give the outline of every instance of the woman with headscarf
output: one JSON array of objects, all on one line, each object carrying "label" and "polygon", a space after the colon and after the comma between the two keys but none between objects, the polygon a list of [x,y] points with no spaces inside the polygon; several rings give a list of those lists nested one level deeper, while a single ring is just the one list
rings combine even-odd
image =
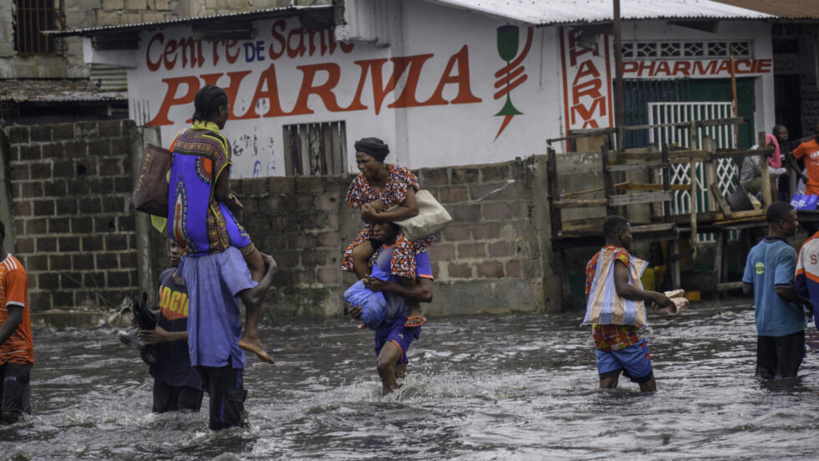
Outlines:
[{"label": "woman with headscarf", "polygon": [[[419,210],[415,195],[420,188],[417,177],[407,168],[383,162],[389,153],[389,147],[380,139],[372,137],[361,139],[355,143],[356,163],[360,172],[352,182],[345,199],[347,205],[362,210],[362,219],[367,224],[355,240],[345,250],[342,265],[343,270],[353,272],[361,279],[369,276],[371,259],[380,245],[370,241],[371,223],[401,221],[417,215]],[[402,277],[405,285],[414,284],[416,276],[416,254],[426,252],[426,248],[435,240],[434,236],[421,241],[410,241],[401,233],[397,238],[391,266],[393,274]],[[414,302],[407,320],[406,327],[416,327],[421,325],[427,320],[421,314],[420,304]]]}]

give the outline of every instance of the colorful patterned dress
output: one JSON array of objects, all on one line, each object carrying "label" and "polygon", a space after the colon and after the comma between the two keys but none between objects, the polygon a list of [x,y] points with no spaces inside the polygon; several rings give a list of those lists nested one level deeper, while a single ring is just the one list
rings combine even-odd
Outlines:
[{"label": "colorful patterned dress", "polygon": [[255,248],[246,231],[237,221],[225,204],[218,201],[215,196],[215,187],[220,176],[231,165],[230,146],[225,137],[220,134],[217,126],[210,122],[196,122],[191,127],[180,132],[169,149],[173,152],[173,163],[169,179],[169,199],[168,232],[170,237],[187,250],[187,255],[196,256],[221,252],[233,245],[245,256],[253,252]]},{"label": "colorful patterned dress", "polygon": [[[359,173],[352,182],[345,199],[346,203],[353,208],[360,209],[366,204],[376,200],[381,200],[388,208],[403,203],[407,196],[407,191],[410,186],[417,192],[420,188],[417,177],[407,168],[388,164],[387,169],[388,177],[383,191],[376,190],[364,176]],[[416,278],[416,254],[426,252],[429,245],[435,241],[437,236],[433,236],[421,241],[410,241],[400,232],[397,237],[396,244],[392,259],[392,274],[406,278]],[[353,272],[352,252],[355,247],[370,238],[371,224],[368,223],[354,241],[348,246],[343,255],[342,270]],[[370,258],[370,266],[374,259]]]}]

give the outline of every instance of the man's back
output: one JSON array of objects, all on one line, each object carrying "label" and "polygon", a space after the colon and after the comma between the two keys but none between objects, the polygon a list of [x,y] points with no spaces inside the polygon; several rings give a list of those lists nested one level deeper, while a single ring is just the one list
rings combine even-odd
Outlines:
[{"label": "man's back", "polygon": [[778,238],[766,237],[752,248],[748,256],[743,283],[753,286],[754,291],[756,324],[758,335],[763,336],[782,337],[805,329],[806,322],[802,307],[784,300],[779,297],[776,292],[777,288],[793,287],[797,253],[784,239]]}]

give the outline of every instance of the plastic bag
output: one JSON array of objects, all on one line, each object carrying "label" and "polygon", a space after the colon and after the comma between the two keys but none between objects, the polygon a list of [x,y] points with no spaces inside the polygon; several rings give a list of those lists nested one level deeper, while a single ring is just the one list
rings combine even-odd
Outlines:
[{"label": "plastic bag", "polygon": [[[387,307],[386,299],[383,293],[373,291],[365,286],[363,280],[359,280],[345,291],[344,297],[346,302],[350,304],[351,307],[360,306],[362,310],[362,321],[371,329],[375,330],[381,323],[386,315]],[[376,278],[383,281],[388,280],[389,274],[383,271],[375,264],[372,268],[371,278]]]},{"label": "plastic bag", "polygon": [[797,210],[816,210],[817,206],[817,202],[819,202],[819,196],[815,195],[794,194],[790,202],[793,207]]}]

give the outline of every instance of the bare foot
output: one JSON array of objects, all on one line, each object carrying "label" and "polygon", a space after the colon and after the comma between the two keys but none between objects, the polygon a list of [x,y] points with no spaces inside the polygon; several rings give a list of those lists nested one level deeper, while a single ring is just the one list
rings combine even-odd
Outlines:
[{"label": "bare foot", "polygon": [[239,347],[246,351],[255,353],[259,358],[261,360],[268,363],[273,364],[275,363],[272,357],[265,351],[264,347],[258,338],[253,339],[244,337],[238,343]]}]

